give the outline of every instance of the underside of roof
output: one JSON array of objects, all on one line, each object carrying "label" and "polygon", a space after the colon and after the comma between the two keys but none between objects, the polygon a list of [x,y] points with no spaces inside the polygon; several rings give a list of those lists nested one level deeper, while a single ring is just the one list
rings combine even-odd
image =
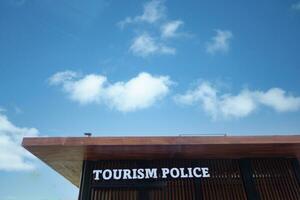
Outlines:
[{"label": "underside of roof", "polygon": [[147,160],[170,159],[216,159],[220,158],[225,159],[231,159],[257,157],[295,157],[300,158],[300,135],[290,135],[288,136],[215,136],[205,137],[201,136],[197,137],[126,137],[40,137],[24,138],[22,144],[25,148],[79,188],[83,160]]}]

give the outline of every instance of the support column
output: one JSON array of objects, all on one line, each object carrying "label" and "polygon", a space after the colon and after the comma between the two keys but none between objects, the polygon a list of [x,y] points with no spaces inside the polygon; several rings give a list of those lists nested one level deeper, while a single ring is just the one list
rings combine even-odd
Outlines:
[{"label": "support column", "polygon": [[91,198],[91,186],[92,176],[91,169],[91,165],[89,161],[83,161],[82,171],[80,187],[79,198],[79,200],[90,200]]}]

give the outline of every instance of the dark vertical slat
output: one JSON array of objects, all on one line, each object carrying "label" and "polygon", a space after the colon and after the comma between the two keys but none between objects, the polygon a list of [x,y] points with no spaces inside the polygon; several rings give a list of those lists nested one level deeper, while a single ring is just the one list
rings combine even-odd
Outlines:
[{"label": "dark vertical slat", "polygon": [[[203,194],[202,183],[200,179],[193,179],[193,180],[195,199],[200,200],[204,199],[203,198]],[[197,161],[193,161],[192,163],[191,161],[191,166],[196,167],[196,165],[200,165],[204,163]]]},{"label": "dark vertical slat", "polygon": [[295,176],[299,185],[300,185],[300,167],[298,159],[294,158],[290,159],[290,160],[292,164],[293,170],[295,174]]},{"label": "dark vertical slat", "polygon": [[211,178],[209,180],[205,180],[209,182],[209,189],[210,187],[209,193],[207,199],[213,198],[211,199],[216,199],[218,195],[215,185],[215,172],[214,163],[211,162],[213,161],[208,161],[208,165],[210,166],[211,170]]},{"label": "dark vertical slat", "polygon": [[254,180],[253,179],[253,174],[251,166],[251,164],[250,160],[246,159],[241,159],[239,162],[240,169],[243,179],[243,181],[247,197],[248,200],[260,200],[260,197],[256,189]]},{"label": "dark vertical slat", "polygon": [[138,200],[149,200],[149,194],[148,190],[139,190],[138,193]]},{"label": "dark vertical slat", "polygon": [[219,187],[219,199],[227,199],[226,196],[226,191],[223,185],[223,181],[222,172],[220,170],[220,165],[222,164],[222,160],[221,159],[218,163],[217,160],[215,160],[214,163],[216,166],[217,176],[216,185],[220,186]]},{"label": "dark vertical slat", "polygon": [[253,177],[255,180],[257,190],[260,195],[262,200],[267,198],[268,196],[269,198],[268,190],[265,184],[265,180],[263,176],[265,175],[262,171],[260,167],[260,163],[255,159],[256,160],[252,160],[251,163],[253,175]]}]

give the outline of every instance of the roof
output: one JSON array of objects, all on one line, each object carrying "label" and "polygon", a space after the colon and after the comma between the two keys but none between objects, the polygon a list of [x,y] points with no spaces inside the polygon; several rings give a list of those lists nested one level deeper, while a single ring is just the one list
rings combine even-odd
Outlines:
[{"label": "roof", "polygon": [[82,164],[83,160],[116,160],[133,159],[137,160],[148,159],[203,159],[226,158],[267,157],[296,157],[300,158],[300,135],[292,135],[288,136],[207,136],[189,137],[185,136],[171,137],[40,137],[24,138],[22,145],[29,151],[70,181],[70,182],[79,187]]}]

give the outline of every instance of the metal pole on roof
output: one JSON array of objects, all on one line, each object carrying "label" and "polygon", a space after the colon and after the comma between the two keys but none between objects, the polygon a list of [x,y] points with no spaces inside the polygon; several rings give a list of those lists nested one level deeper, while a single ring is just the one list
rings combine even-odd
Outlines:
[{"label": "metal pole on roof", "polygon": [[180,138],[182,135],[183,137],[186,136],[190,137],[195,136],[227,136],[226,132],[225,134],[179,134]]}]

